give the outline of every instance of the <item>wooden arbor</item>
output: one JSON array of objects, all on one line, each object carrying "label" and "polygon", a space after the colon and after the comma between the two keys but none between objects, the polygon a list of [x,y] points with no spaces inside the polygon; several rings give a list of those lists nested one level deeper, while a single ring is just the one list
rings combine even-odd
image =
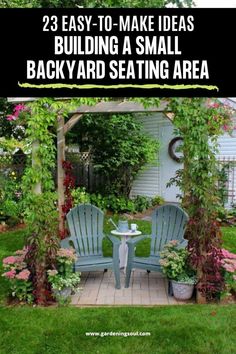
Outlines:
[{"label": "wooden arbor", "polygon": [[[80,107],[70,114],[70,118],[66,121],[64,117],[59,115],[57,118],[57,175],[58,197],[59,219],[59,229],[61,232],[64,228],[62,207],[65,201],[65,192],[63,183],[65,175],[64,174],[64,170],[61,163],[65,160],[65,147],[66,149],[65,139],[66,133],[70,131],[78,121],[82,118],[84,114],[113,114],[118,113],[122,114],[129,113],[148,113],[163,112],[167,106],[167,102],[162,102],[158,107],[154,106],[154,107],[145,108],[142,104],[124,100],[122,101],[102,101],[93,106],[81,105]],[[8,98],[8,102],[15,103],[29,102],[39,99],[37,98]],[[33,143],[32,150],[32,164],[34,164],[34,156],[37,152],[38,147],[38,143],[37,141]],[[41,193],[41,187],[40,182],[34,189],[34,193]],[[69,98],[60,98],[63,100]],[[172,118],[165,115],[170,119]]]}]

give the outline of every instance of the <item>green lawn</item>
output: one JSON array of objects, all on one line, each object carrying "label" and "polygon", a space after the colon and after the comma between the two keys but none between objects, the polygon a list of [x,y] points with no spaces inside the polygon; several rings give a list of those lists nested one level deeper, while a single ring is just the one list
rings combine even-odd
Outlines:
[{"label": "green lawn", "polygon": [[[0,277],[0,333],[0,354],[88,354],[98,353],[103,354],[123,353],[168,354],[214,354],[235,354],[236,342],[236,306],[199,305],[169,306],[146,308],[142,307],[102,308],[76,308],[68,307],[34,308],[26,306],[20,307],[3,307],[8,289],[6,280]],[[0,259],[12,254],[15,250],[20,248],[24,245],[25,230],[0,234]],[[150,332],[152,336],[144,337],[114,337],[86,336],[85,332]],[[236,228],[223,228],[224,240],[224,247],[236,252]],[[137,221],[142,232],[150,233],[150,223],[142,221]],[[142,243],[136,251],[141,255],[148,254],[147,243]],[[111,250],[109,243],[104,242],[104,252],[109,254]],[[105,228],[107,233],[112,227],[106,223]]]},{"label": "green lawn", "polygon": [[223,247],[234,253],[236,253],[236,227],[224,227],[222,228],[223,236]]},{"label": "green lawn", "polygon": [[[187,306],[179,306],[144,308],[132,308],[128,307],[118,308],[74,308],[70,307],[56,308],[0,308],[0,327],[1,331],[0,342],[0,354],[91,354],[95,353],[106,354],[138,354],[142,353],[149,354],[226,354],[235,353],[236,343],[236,306],[213,306],[209,305],[203,306],[185,305]],[[86,336],[86,332],[151,332],[149,337],[138,337]]]}]

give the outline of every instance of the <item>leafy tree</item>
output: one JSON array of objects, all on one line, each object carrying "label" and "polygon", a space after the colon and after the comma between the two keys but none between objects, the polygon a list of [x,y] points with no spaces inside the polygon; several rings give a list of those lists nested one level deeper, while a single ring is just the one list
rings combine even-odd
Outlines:
[{"label": "leafy tree", "polygon": [[107,183],[105,187],[103,185],[103,191],[120,195],[128,196],[130,192],[134,178],[143,166],[156,158],[158,143],[144,134],[140,125],[132,114],[127,115],[87,115],[79,122],[77,131],[79,142],[83,150],[90,150],[93,158],[93,162],[105,177]]}]

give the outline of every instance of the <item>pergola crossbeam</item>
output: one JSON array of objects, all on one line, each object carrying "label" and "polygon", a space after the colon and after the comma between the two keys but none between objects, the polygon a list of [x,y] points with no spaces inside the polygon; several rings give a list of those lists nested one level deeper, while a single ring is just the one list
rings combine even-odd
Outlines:
[{"label": "pergola crossbeam", "polygon": [[63,129],[65,135],[69,130],[71,130],[72,129],[74,125],[78,122],[81,117],[82,119],[83,114],[74,114],[69,120],[69,121],[65,123]]}]

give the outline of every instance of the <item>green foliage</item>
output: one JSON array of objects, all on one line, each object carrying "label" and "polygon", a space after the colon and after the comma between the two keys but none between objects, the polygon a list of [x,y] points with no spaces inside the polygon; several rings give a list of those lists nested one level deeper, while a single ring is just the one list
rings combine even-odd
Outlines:
[{"label": "green foliage", "polygon": [[224,115],[224,107],[219,106],[216,102],[216,106],[211,105],[203,98],[172,98],[169,107],[174,114],[174,123],[179,135],[184,139],[181,148],[184,154],[184,158],[185,168],[179,172],[175,181],[184,193],[187,198],[183,202],[191,216],[199,207],[205,208],[212,212],[219,200],[217,193],[218,171],[217,172],[218,163],[216,159],[216,152],[218,151],[217,142],[217,138],[222,132],[223,125],[228,124],[229,117]]},{"label": "green foliage", "polygon": [[21,186],[20,179],[13,170],[7,173],[9,174],[2,175],[0,181],[0,220],[6,221],[9,226],[13,226],[17,224],[21,220],[23,219],[23,204]]},{"label": "green foliage", "polygon": [[30,272],[27,267],[26,259],[26,255],[28,251],[28,249],[24,247],[22,250],[17,250],[14,255],[15,256],[10,256],[3,259],[3,264],[4,272],[2,276],[9,280],[11,292],[11,296],[18,299],[20,301],[29,302],[27,303],[32,303],[34,297],[32,293],[33,288],[32,283],[30,277]]},{"label": "green foliage", "polygon": [[60,248],[57,253],[56,257],[57,269],[51,269],[47,271],[49,281],[52,286],[52,289],[55,290],[60,291],[66,288],[71,288],[71,291],[74,291],[77,287],[80,281],[80,273],[73,273],[72,268],[72,266],[77,257],[76,256],[74,249],[66,249]]},{"label": "green foliage", "polygon": [[78,273],[74,273],[70,272],[72,273],[62,276],[63,275],[56,273],[58,274],[51,275],[48,272],[48,277],[49,281],[52,285],[53,290],[58,290],[60,291],[66,288],[71,288],[71,290],[75,290],[80,281],[80,274]]},{"label": "green foliage", "polygon": [[16,202],[16,201],[6,199],[1,205],[0,210],[1,216],[3,216],[7,217],[7,223],[9,226],[13,226],[19,223],[20,219],[20,217],[22,214],[22,207],[21,209],[22,204]]},{"label": "green foliage", "polygon": [[133,201],[133,200],[128,199],[127,197],[121,196],[118,197],[114,195],[110,195],[106,197],[105,198],[105,202],[107,206],[108,209],[116,213],[135,212],[135,205]]},{"label": "green foliage", "polygon": [[46,271],[54,266],[56,257],[56,253],[59,245],[59,240],[57,235],[58,231],[58,214],[55,203],[56,198],[56,194],[48,192],[37,195],[31,195],[30,201],[25,212],[29,231],[29,235],[27,239],[27,244],[29,245],[28,260],[29,267],[33,277],[34,293],[36,302],[41,305],[45,305],[50,298],[49,294],[50,294],[48,281]]},{"label": "green foliage", "polygon": [[52,98],[41,98],[27,104],[28,110],[24,113],[20,114],[24,117],[25,113],[27,123],[26,134],[28,143],[32,146],[34,142],[38,142],[38,147],[34,154],[34,165],[27,168],[23,179],[23,188],[25,193],[31,193],[33,188],[36,184],[41,183],[43,192],[51,191],[55,188],[52,176],[52,171],[55,167],[56,155],[56,149],[55,145],[57,121],[58,116],[68,117],[68,114],[73,111],[82,104],[92,105],[97,103],[99,99],[97,98],[85,98],[65,100],[60,100]]},{"label": "green foliage", "polygon": [[227,201],[227,187],[228,177],[229,163],[225,164],[221,164],[218,168],[218,190],[220,201],[221,206],[224,206]]},{"label": "green foliage", "polygon": [[152,204],[152,199],[144,196],[137,196],[133,199],[128,198],[124,196],[119,196],[112,194],[103,196],[99,193],[88,193],[84,187],[80,187],[72,190],[71,194],[73,199],[73,207],[82,203],[90,203],[94,205],[103,210],[108,210],[112,211],[116,213],[123,213],[128,212],[133,213],[142,212],[149,208]]},{"label": "green foliage", "polygon": [[95,167],[104,177],[106,182],[103,186],[103,193],[108,194],[112,194],[128,196],[132,187],[132,183],[137,174],[144,165],[155,160],[158,147],[157,141],[145,135],[140,124],[133,115],[126,115],[92,115],[86,115],[78,124],[78,138],[82,151],[90,149]]},{"label": "green foliage", "polygon": [[73,199],[74,205],[77,205],[85,203],[90,203],[90,196],[88,192],[87,194],[85,187],[79,187],[72,190],[71,193]]},{"label": "green foliage", "polygon": [[91,0],[83,0],[82,3],[84,7],[105,8],[115,7],[116,8],[139,8],[139,7],[143,8],[147,7],[148,8],[158,8],[165,7],[168,5],[172,4],[178,7],[189,7],[193,4],[193,0],[151,0],[148,2],[141,0],[97,0],[99,1]]},{"label": "green foliage", "polygon": [[33,0],[29,2],[30,1],[22,0],[0,0],[0,7],[7,8],[45,8],[70,7],[74,7],[78,4],[78,0]]},{"label": "green foliage", "polygon": [[135,209],[135,212],[142,212],[149,208],[150,207],[152,203],[151,199],[145,196],[143,196],[137,195],[135,199],[133,200]]},{"label": "green foliage", "polygon": [[58,231],[58,213],[56,209],[56,197],[57,197],[55,193],[48,192],[43,194],[35,195],[31,195],[30,203],[28,205],[25,211],[25,217],[27,222],[29,233],[28,244],[34,247],[35,245],[34,254],[37,258],[37,260],[44,259],[46,254],[54,255],[55,260],[55,252],[57,251],[58,243],[58,239],[57,235]]},{"label": "green foliage", "polygon": [[164,204],[165,201],[163,197],[156,195],[158,196],[153,197],[152,200],[152,205],[154,206],[158,206]]},{"label": "green foliage", "polygon": [[142,0],[134,0],[136,1],[126,0],[123,1],[119,0],[101,0],[97,1],[93,0],[47,0],[32,0],[30,3],[25,0],[0,0],[0,7],[9,8],[44,8],[52,8],[69,7],[76,8],[77,6],[101,8],[114,7],[164,7],[170,4],[174,4],[178,7],[189,7],[193,4],[193,0],[152,0],[148,2],[148,3]]},{"label": "green foliage", "polygon": [[172,179],[170,183],[175,183],[179,186],[183,193],[183,197],[182,202],[190,217],[190,219],[187,230],[188,245],[191,252],[190,256],[192,264],[197,270],[199,283],[198,288],[206,298],[211,298],[221,289],[223,281],[220,271],[220,263],[215,250],[220,247],[220,232],[219,225],[216,220],[217,216],[217,210],[219,203],[219,194],[217,188],[218,180],[219,176],[218,171],[218,162],[216,158],[218,136],[222,133],[224,127],[230,128],[231,122],[230,111],[219,103],[219,102],[202,98],[171,98],[169,108],[174,114],[174,122],[178,135],[184,139],[182,145],[184,169],[177,171],[176,177]]},{"label": "green foliage", "polygon": [[183,248],[179,248],[179,246],[178,241],[174,240],[169,242],[169,243],[165,245],[163,250],[160,254],[161,257],[160,262],[161,267],[163,272],[169,279],[178,281],[184,278],[190,277],[193,275],[192,270],[189,266],[188,261],[188,252],[187,250]]},{"label": "green foliage", "polygon": [[[12,126],[11,122],[6,119],[6,116],[11,113],[12,113],[12,105],[8,103],[6,98],[2,98],[1,96],[0,101],[0,137],[3,137],[8,138],[12,137]],[[1,146],[1,139],[0,141],[0,148]],[[1,1],[0,3],[1,5]]]}]

